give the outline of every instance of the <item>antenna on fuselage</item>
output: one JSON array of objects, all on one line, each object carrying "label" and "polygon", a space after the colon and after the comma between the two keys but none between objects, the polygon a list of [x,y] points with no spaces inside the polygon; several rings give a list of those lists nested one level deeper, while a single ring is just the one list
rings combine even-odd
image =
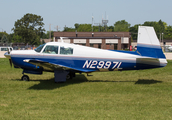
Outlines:
[{"label": "antenna on fuselage", "polygon": [[64,37],[60,37],[62,43],[64,43],[63,38]]},{"label": "antenna on fuselage", "polygon": [[67,37],[60,37],[62,43],[64,43],[63,39],[66,38],[67,40]]}]

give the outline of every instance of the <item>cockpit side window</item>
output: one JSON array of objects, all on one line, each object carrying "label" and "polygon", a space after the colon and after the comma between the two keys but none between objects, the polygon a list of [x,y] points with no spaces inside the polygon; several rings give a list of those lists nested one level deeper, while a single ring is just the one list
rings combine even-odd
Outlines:
[{"label": "cockpit side window", "polygon": [[41,45],[35,49],[33,49],[37,52],[41,52],[41,51],[45,44]]},{"label": "cockpit side window", "polygon": [[60,54],[67,55],[72,55],[73,53],[73,48],[61,46],[60,49]]},{"label": "cockpit side window", "polygon": [[54,54],[58,54],[58,46],[48,45],[47,45],[43,51],[43,53]]}]

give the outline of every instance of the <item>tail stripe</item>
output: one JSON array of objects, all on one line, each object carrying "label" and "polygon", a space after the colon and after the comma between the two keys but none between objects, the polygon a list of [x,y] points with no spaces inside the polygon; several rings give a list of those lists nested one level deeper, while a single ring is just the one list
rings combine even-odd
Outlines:
[{"label": "tail stripe", "polygon": [[137,51],[143,56],[151,57],[156,58],[166,58],[165,55],[164,55],[162,50],[158,39],[156,35],[155,31],[153,27],[139,26],[138,36]]}]

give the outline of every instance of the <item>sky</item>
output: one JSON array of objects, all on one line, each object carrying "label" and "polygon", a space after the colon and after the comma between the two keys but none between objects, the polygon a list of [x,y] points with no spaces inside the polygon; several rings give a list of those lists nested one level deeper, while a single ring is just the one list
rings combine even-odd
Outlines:
[{"label": "sky", "polygon": [[172,0],[115,0],[0,0],[0,32],[5,31],[9,34],[14,32],[10,30],[14,27],[15,21],[22,18],[25,14],[29,13],[38,15],[43,18],[44,28],[47,31],[49,31],[49,27],[51,23],[51,30],[56,31],[56,27],[58,26],[61,32],[65,26],[73,28],[75,23],[84,24],[92,24],[92,15],[94,19],[94,23],[101,23],[102,19],[109,19],[108,26],[113,26],[116,21],[125,20],[133,26],[136,24],[142,24],[146,21],[159,21],[160,19],[168,25],[172,25],[172,17],[171,10]]}]

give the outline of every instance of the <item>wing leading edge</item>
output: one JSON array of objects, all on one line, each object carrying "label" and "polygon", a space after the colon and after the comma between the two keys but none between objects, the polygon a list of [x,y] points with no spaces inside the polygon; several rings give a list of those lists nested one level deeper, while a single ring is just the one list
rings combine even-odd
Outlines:
[{"label": "wing leading edge", "polygon": [[58,64],[56,64],[44,61],[32,59],[26,59],[22,61],[35,65],[36,65],[36,68],[41,68],[39,67],[43,68],[44,71],[48,71],[53,72],[56,70],[62,71],[67,70],[73,70],[83,72],[94,72],[92,70],[88,70],[78,69],[66,66]]}]

